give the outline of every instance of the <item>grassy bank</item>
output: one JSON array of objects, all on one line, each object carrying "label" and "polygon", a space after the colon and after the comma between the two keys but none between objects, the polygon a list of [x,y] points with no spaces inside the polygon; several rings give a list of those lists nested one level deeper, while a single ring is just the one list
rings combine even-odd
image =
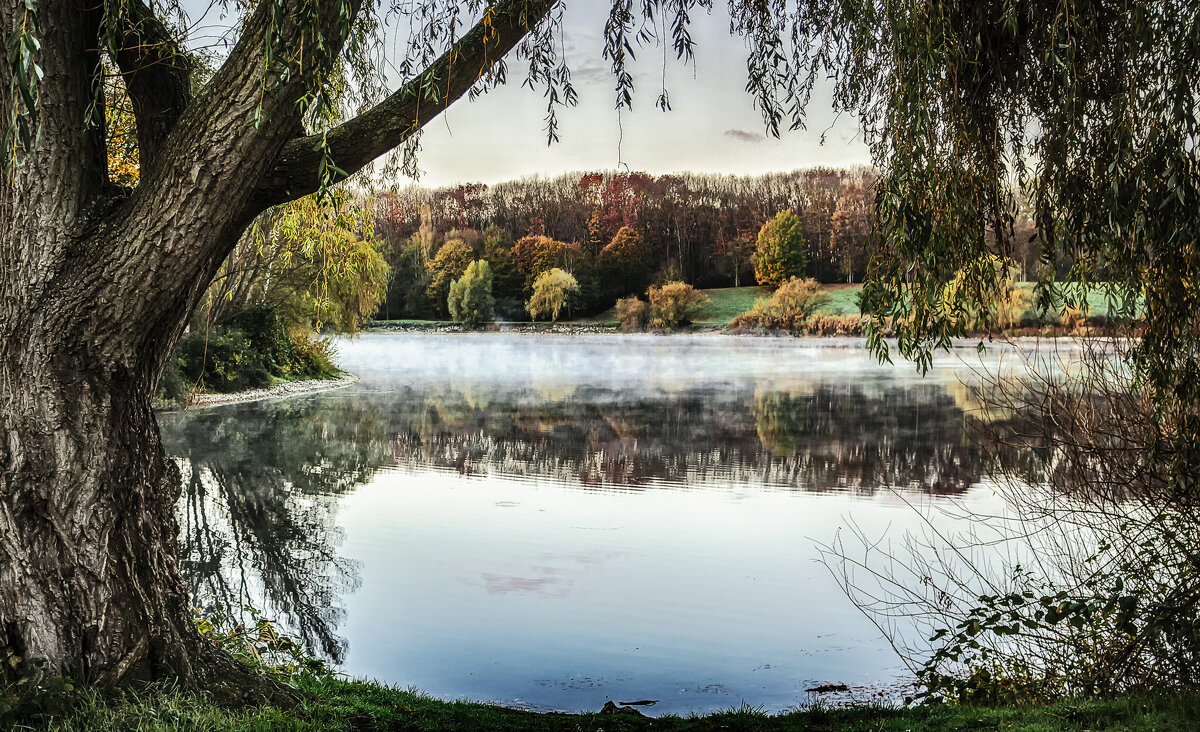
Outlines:
[{"label": "grassy bank", "polygon": [[908,730],[1006,730],[1047,732],[1054,730],[1187,730],[1200,718],[1200,697],[1127,698],[1032,707],[967,707],[948,705],[902,709],[871,707],[829,709],[817,707],[780,715],[767,715],[747,707],[705,716],[648,718],[633,712],[570,714],[541,714],[484,704],[439,701],[419,694],[372,684],[313,677],[301,682],[305,698],[298,707],[288,710],[263,707],[226,710],[199,698],[161,690],[116,694],[82,690],[22,703],[10,696],[0,703],[0,727],[19,729],[99,730],[360,730],[525,730],[536,732],[646,730],[840,730],[880,732]]}]

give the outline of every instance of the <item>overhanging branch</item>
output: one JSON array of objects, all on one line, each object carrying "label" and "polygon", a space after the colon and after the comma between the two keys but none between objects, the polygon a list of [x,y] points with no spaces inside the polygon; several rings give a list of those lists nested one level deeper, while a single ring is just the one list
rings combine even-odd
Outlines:
[{"label": "overhanging branch", "polygon": [[[378,105],[330,131],[326,139],[331,158],[338,167],[351,174],[396,147],[469,90],[488,69],[503,58],[555,6],[556,0],[503,0],[492,8],[486,22],[482,20],[448,51],[415,78]],[[274,167],[262,180],[255,192],[253,203],[262,209],[313,193],[320,188],[321,135],[314,135],[295,139],[287,144]]]}]

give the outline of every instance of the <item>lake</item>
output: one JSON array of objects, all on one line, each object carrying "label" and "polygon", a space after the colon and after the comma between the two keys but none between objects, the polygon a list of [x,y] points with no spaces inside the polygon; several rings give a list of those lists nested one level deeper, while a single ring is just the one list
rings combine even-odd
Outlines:
[{"label": "lake", "polygon": [[847,598],[819,549],[852,531],[872,539],[899,536],[964,507],[991,512],[1002,508],[987,484],[987,459],[965,424],[973,369],[996,369],[1004,350],[978,355],[973,345],[939,356],[924,378],[909,364],[879,365],[857,340],[638,335],[546,336],[490,334],[372,334],[339,342],[339,363],[362,380],[350,388],[287,399],[160,415],[167,448],[184,470],[184,494],[179,507],[183,569],[199,606],[252,604],[294,631],[347,674],[417,688],[439,697],[492,701],[539,710],[596,710],[606,701],[659,700],[648,714],[704,712],[747,704],[777,712],[813,699],[807,689],[827,682],[880,690],[908,673],[878,629]]}]

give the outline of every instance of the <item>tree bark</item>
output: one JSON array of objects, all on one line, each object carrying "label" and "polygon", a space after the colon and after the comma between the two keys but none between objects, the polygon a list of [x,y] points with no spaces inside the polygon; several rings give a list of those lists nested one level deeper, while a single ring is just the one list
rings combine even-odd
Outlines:
[{"label": "tree bark", "polygon": [[[262,79],[272,3],[260,3],[243,24],[240,39],[208,88],[192,99],[182,69],[143,67],[170,58],[171,48],[133,49],[117,54],[143,125],[141,185],[131,193],[116,194],[106,177],[103,125],[81,125],[94,112],[92,91],[98,77],[102,8],[79,2],[37,3],[44,77],[39,89],[45,143],[0,182],[0,360],[0,661],[18,659],[14,673],[37,679],[63,674],[104,686],[167,677],[232,698],[286,700],[287,694],[244,668],[197,635],[176,559],[178,471],[165,455],[151,403],[159,376],[198,300],[250,220],[268,205],[310,193],[312,176],[292,153],[303,145],[297,100],[306,89],[300,73],[280,84]],[[467,33],[462,43],[488,43],[486,54],[464,46],[454,52],[472,62],[435,69],[449,86],[439,110],[462,93],[551,9],[554,0],[505,0],[497,6],[504,37]],[[362,150],[337,137],[351,173],[416,131],[408,117],[386,125],[387,135],[365,136]],[[130,12],[120,31],[132,43],[161,38],[164,29],[141,0],[109,6],[109,12]],[[314,45],[289,21],[272,41],[279,53]],[[23,23],[23,5],[0,6],[0,29],[6,38]],[[9,110],[12,68],[0,67],[0,100]],[[369,118],[383,125],[388,107]],[[312,69],[300,50],[298,68]],[[303,180],[289,189],[289,175]]]}]

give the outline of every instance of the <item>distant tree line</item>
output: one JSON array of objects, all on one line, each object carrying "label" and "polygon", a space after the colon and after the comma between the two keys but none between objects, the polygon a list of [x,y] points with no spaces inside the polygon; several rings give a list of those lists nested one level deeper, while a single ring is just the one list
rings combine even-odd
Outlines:
[{"label": "distant tree line", "polygon": [[[527,306],[537,277],[555,267],[573,275],[579,286],[566,307],[572,315],[587,315],[609,309],[619,297],[644,294],[649,285],[680,281],[702,288],[781,283],[779,266],[799,262],[800,269],[788,275],[813,278],[822,283],[859,283],[866,272],[874,242],[876,171],[867,167],[849,169],[819,168],[758,176],[732,176],[689,173],[657,176],[636,172],[571,173],[552,178],[532,177],[490,185],[475,183],[435,189],[413,187],[373,197],[375,232],[393,273],[377,318],[447,318],[449,288],[473,260],[486,260],[492,269],[495,317],[518,320],[528,318]],[[803,251],[775,265],[776,273],[765,284],[754,259],[761,229],[783,211],[803,242]],[[1030,223],[1018,216],[1016,264],[1031,276],[1041,254]]]}]

